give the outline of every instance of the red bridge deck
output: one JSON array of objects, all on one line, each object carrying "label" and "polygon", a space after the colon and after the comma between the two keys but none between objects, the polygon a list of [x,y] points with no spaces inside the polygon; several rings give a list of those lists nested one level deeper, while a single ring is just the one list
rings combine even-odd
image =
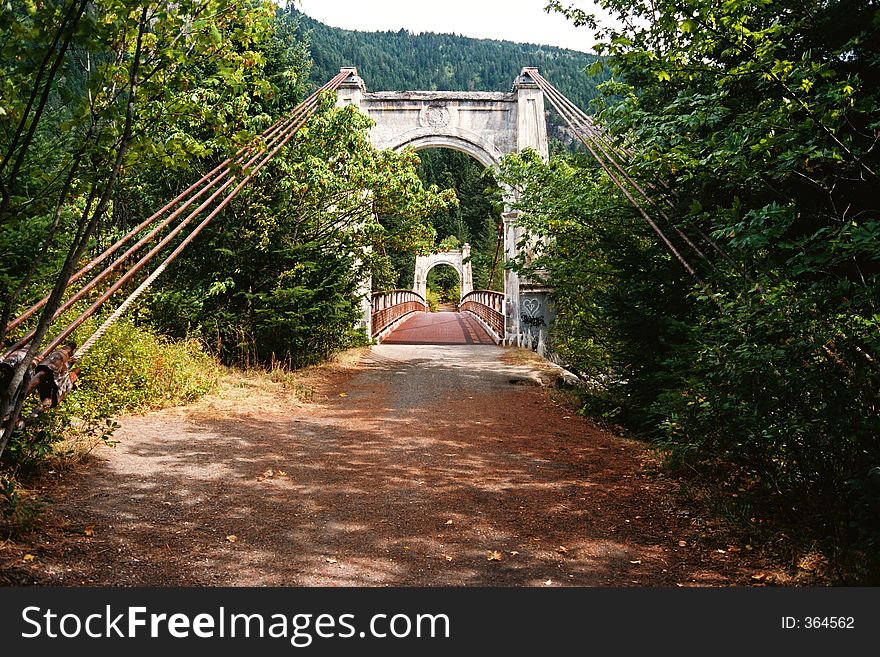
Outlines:
[{"label": "red bridge deck", "polygon": [[431,313],[423,313],[419,312],[412,315],[382,341],[383,344],[399,344],[416,345],[420,344],[441,345],[495,345],[494,341],[476,319],[468,313],[445,312]]}]

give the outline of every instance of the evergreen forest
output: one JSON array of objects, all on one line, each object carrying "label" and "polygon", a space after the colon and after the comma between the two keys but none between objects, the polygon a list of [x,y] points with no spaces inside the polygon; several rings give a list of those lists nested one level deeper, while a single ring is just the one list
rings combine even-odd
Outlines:
[{"label": "evergreen forest", "polygon": [[308,44],[313,63],[311,77],[314,82],[322,83],[338,72],[340,66],[355,66],[366,84],[368,91],[439,90],[464,91],[509,91],[524,66],[535,66],[565,94],[582,108],[589,108],[591,101],[599,96],[597,87],[607,76],[605,70],[591,77],[584,73],[600,59],[592,54],[549,46],[470,38],[457,35],[428,33],[414,34],[402,29],[395,32],[360,32],[331,27],[300,13],[292,6],[289,11],[298,26],[298,32]]}]

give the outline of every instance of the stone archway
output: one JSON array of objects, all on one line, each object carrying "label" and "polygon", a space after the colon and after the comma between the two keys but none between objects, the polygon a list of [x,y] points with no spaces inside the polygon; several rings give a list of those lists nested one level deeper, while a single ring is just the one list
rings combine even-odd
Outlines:
[{"label": "stone archway", "polygon": [[447,265],[456,270],[460,278],[460,292],[461,298],[473,290],[472,266],[469,260],[470,256],[470,248],[469,244],[464,244],[460,250],[453,250],[426,256],[416,256],[413,290],[425,298],[427,290],[427,281],[429,272],[437,266]]},{"label": "stone archway", "polygon": [[[374,121],[370,136],[373,145],[381,149],[401,150],[408,147],[418,150],[435,147],[449,148],[467,153],[485,166],[497,168],[505,155],[531,148],[547,161],[549,155],[544,98],[543,93],[525,67],[514,82],[511,92],[468,92],[436,91],[368,92],[356,68],[343,68],[350,74],[337,91],[339,106],[354,105]],[[532,310],[536,304],[549,308],[549,289],[544,282],[521,279],[516,270],[504,268],[504,287],[505,343],[522,343],[525,333],[532,334],[527,321],[531,316],[523,310]],[[521,244],[527,242],[524,231],[518,224],[518,212],[508,211],[502,214],[504,225],[504,258],[506,263],[516,258]],[[523,295],[528,295],[529,308],[522,307]],[[508,195],[508,205],[514,200]]]},{"label": "stone archway", "polygon": [[492,145],[473,136],[466,137],[446,135],[404,135],[399,139],[399,144],[392,146],[392,150],[400,151],[405,148],[411,148],[416,151],[434,148],[446,148],[465,153],[487,168],[498,169],[503,154],[498,151]]}]

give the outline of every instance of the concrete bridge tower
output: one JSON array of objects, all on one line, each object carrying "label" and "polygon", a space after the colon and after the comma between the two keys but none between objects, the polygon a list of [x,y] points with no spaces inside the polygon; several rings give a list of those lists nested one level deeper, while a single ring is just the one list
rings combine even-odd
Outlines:
[{"label": "concrete bridge tower", "polygon": [[[466,153],[485,166],[497,168],[505,155],[531,148],[547,161],[549,155],[544,95],[525,67],[509,92],[411,91],[399,92],[369,92],[355,68],[348,68],[349,76],[338,90],[339,106],[353,105],[373,119],[374,125],[370,133],[371,141],[377,148],[399,150],[410,147],[416,150],[431,148],[449,148]],[[551,321],[549,289],[543,282],[522,279],[516,272],[505,270],[505,342],[509,344],[523,343],[525,338],[537,345],[538,332]],[[508,210],[502,214],[504,225],[504,261],[517,259],[524,231],[518,224],[518,212]],[[504,190],[509,209],[514,200],[511,190]],[[466,282],[462,278],[463,294]]]}]

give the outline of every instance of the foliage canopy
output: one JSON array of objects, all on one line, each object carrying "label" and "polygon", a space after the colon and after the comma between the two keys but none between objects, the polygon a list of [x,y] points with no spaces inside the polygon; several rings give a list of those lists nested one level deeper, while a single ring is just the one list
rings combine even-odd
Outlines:
[{"label": "foliage canopy", "polygon": [[[601,116],[617,143],[633,152],[628,171],[662,203],[669,201],[670,222],[701,245],[707,260],[699,263],[706,286],[695,285],[642,225],[634,211],[595,164],[568,155],[546,166],[526,155],[507,160],[501,180],[519,188],[528,226],[543,239],[545,252],[538,264],[549,269],[556,285],[560,317],[555,340],[560,352],[598,386],[590,406],[657,437],[675,462],[715,475],[781,513],[810,507],[818,519],[811,530],[834,545],[858,545],[850,560],[867,569],[880,536],[876,467],[880,464],[880,316],[876,302],[880,297],[880,153],[880,6],[874,0],[741,0],[719,3],[702,0],[603,0],[598,4],[622,21],[599,33],[612,79],[602,87],[607,97]],[[555,1],[549,5],[580,24],[598,26],[590,16]]]}]

